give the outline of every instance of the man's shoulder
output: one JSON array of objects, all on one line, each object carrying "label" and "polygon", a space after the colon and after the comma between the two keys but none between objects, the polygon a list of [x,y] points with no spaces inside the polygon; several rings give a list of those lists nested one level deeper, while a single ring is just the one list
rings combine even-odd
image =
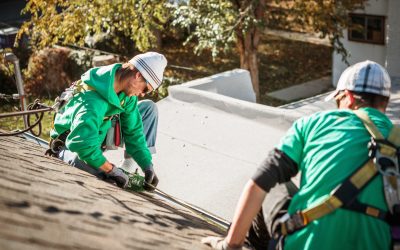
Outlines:
[{"label": "man's shoulder", "polygon": [[[354,124],[358,122],[352,119],[358,119],[351,110],[329,110],[327,111],[323,111],[312,114],[301,118],[297,120],[293,126],[294,126],[296,130],[301,131],[305,133],[318,130],[345,124]],[[360,127],[362,124],[360,121],[359,123]]]},{"label": "man's shoulder", "polygon": [[[363,123],[354,112],[353,110],[349,109],[339,109],[335,110],[330,110],[326,111],[318,112],[306,117],[301,118],[297,122],[297,126],[302,127],[305,129],[309,129],[314,130],[318,128],[327,128],[340,126],[342,129],[347,127],[351,128],[360,127],[364,127]],[[371,108],[363,108],[367,113],[370,118],[378,128],[386,130],[392,128],[392,123],[388,117],[383,113],[378,110]]]},{"label": "man's shoulder", "polygon": [[334,116],[345,116],[352,115],[353,113],[353,111],[349,109],[337,109],[335,110],[329,110],[317,112],[311,115],[310,114],[310,119],[317,119]]},{"label": "man's shoulder", "polygon": [[336,110],[330,110],[317,112],[307,116],[302,117],[296,121],[298,122],[296,123],[301,123],[305,124],[318,122],[319,123],[322,121],[336,120],[336,119],[344,117],[348,117],[354,114],[351,110],[340,109]]},{"label": "man's shoulder", "polygon": [[77,94],[76,98],[79,100],[79,99],[83,102],[87,102],[88,104],[99,105],[104,105],[108,104],[107,100],[102,97],[98,92],[94,90],[92,90],[83,92]]}]

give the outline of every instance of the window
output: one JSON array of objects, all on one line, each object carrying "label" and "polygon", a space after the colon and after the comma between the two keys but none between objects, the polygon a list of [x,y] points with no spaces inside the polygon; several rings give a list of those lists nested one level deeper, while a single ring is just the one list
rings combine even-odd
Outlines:
[{"label": "window", "polygon": [[350,26],[348,30],[348,37],[350,41],[364,42],[369,43],[380,44],[384,44],[385,30],[384,31],[385,16],[378,16],[358,14],[350,14]]}]

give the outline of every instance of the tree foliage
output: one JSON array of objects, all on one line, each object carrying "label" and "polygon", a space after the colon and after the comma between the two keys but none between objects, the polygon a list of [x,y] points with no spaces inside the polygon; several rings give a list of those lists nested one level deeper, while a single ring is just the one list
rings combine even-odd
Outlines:
[{"label": "tree foliage", "polygon": [[255,1],[206,0],[199,0],[195,1],[189,1],[189,3],[180,6],[175,10],[174,15],[173,25],[178,25],[190,31],[186,41],[197,40],[196,52],[200,53],[205,49],[211,49],[212,53],[214,57],[224,50],[229,50],[236,41],[238,33],[245,33],[254,26],[258,26],[262,27],[264,20],[258,20],[254,15],[254,11],[250,11],[255,8]]},{"label": "tree foliage", "polygon": [[32,43],[38,49],[46,47],[55,44],[73,44],[84,45],[85,38],[89,35],[96,35],[121,33],[132,40],[140,51],[146,50],[155,46],[157,39],[155,35],[155,30],[162,30],[164,23],[168,20],[169,12],[167,8],[165,8],[166,0],[157,1],[153,0],[93,0],[89,1],[83,0],[29,0],[26,5],[23,12],[31,15],[31,19],[23,25],[19,33],[19,38],[25,33],[29,35]]},{"label": "tree foliage", "polygon": [[197,44],[194,51],[200,54],[203,49],[210,49],[214,58],[219,53],[230,49],[236,45],[240,55],[241,68],[248,69],[252,79],[253,87],[257,97],[259,96],[258,72],[257,59],[257,49],[260,38],[260,32],[264,24],[265,0],[243,0],[239,1],[219,0],[194,0],[180,6],[175,10],[173,24],[178,25],[189,30],[190,34],[187,41],[196,40]]},{"label": "tree foliage", "polygon": [[197,1],[192,1],[187,5],[183,5],[176,9],[174,16],[173,25],[178,25],[189,31],[189,35],[186,41],[197,40],[197,45],[195,48],[195,52],[200,54],[205,49],[211,49],[213,57],[216,57],[220,52],[221,48],[228,50],[230,49],[235,38],[233,26],[234,27],[239,15],[238,9],[229,1],[209,0],[199,0]]},{"label": "tree foliage", "polygon": [[[186,29],[190,32],[186,42],[193,40],[197,40],[196,52],[199,53],[205,49],[212,49],[212,56],[217,56],[220,52],[234,48],[233,44],[237,41],[238,35],[248,33],[252,28],[281,27],[285,26],[286,29],[293,29],[294,27],[307,26],[306,30],[321,34],[321,38],[329,37],[333,45],[342,52],[338,39],[343,36],[342,30],[349,26],[348,12],[363,8],[366,0],[315,0],[311,1],[295,0],[267,0],[265,5],[260,4],[264,1],[256,0],[195,0],[182,5],[175,10],[173,24],[178,25]],[[263,7],[262,11],[265,12],[261,20],[256,14],[254,10],[258,7]]]},{"label": "tree foliage", "polygon": [[[284,27],[288,29],[301,26],[307,27],[308,31],[320,33],[322,37],[329,37],[335,49],[345,57],[347,53],[340,41],[342,30],[348,26],[347,12],[363,7],[366,0],[314,0],[310,1],[296,0],[188,0],[174,1],[162,0],[158,1],[152,0],[68,0],[28,0],[24,12],[31,15],[31,19],[21,27],[19,38],[25,33],[29,34],[33,45],[37,48],[42,48],[55,44],[74,44],[83,45],[88,36],[101,36],[105,34],[115,37],[126,37],[135,43],[135,47],[142,51],[156,47],[159,41],[160,30],[164,30],[167,22],[172,19],[174,25],[181,27],[190,34],[185,42],[192,41],[196,42],[195,52],[199,54],[206,49],[211,51],[215,58],[219,53],[236,48],[240,57],[240,67],[249,70],[256,95],[259,96],[258,48],[261,35],[265,28],[272,27]],[[126,43],[126,39],[113,39],[118,44]]]},{"label": "tree foliage", "polygon": [[294,0],[194,0],[183,4],[175,10],[173,24],[189,30],[189,35],[187,42],[191,40],[197,41],[196,52],[200,53],[205,49],[210,49],[214,57],[222,52],[237,47],[240,56],[241,68],[250,70],[254,90],[258,96],[258,65],[257,51],[261,32],[268,26],[284,26],[289,29],[295,26],[307,26],[309,31],[320,33],[322,37],[329,37],[335,49],[345,57],[347,53],[339,39],[343,36],[342,31],[348,24],[347,12],[362,8],[365,0],[316,0],[310,1]]},{"label": "tree foliage", "polygon": [[[11,52],[11,49],[7,49],[2,53],[0,55],[0,83],[1,81],[0,88],[0,93],[7,94],[14,94],[16,91],[16,86],[14,78],[13,80],[14,72],[14,67],[12,63],[8,62],[5,58],[6,53]],[[0,99],[0,104],[1,102],[1,97]]]}]

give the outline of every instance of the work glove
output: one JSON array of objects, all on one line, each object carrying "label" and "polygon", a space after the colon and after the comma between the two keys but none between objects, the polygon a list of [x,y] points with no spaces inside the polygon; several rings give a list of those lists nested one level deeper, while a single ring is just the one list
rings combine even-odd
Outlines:
[{"label": "work glove", "polygon": [[202,243],[209,246],[213,249],[218,250],[242,250],[243,248],[242,246],[238,247],[229,247],[227,241],[226,243],[225,238],[212,236],[210,236],[202,239],[201,242]]},{"label": "work glove", "polygon": [[114,164],[113,167],[111,171],[107,173],[106,174],[107,177],[112,180],[116,182],[117,186],[121,188],[126,188],[127,184],[128,184],[129,178],[120,168],[117,168]]},{"label": "work glove", "polygon": [[156,186],[157,186],[159,181],[157,176],[156,175],[152,166],[151,166],[145,170],[144,169],[145,179],[144,189],[147,191],[153,192],[154,191]]}]

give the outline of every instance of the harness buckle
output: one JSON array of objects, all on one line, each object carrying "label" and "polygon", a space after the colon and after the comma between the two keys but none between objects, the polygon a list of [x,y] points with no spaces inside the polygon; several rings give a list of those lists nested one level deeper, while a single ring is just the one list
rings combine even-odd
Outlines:
[{"label": "harness buckle", "polygon": [[373,138],[371,138],[371,144],[375,144],[374,148],[374,163],[377,169],[381,175],[383,180],[385,199],[388,206],[389,211],[393,214],[395,205],[400,204],[400,189],[399,154],[399,150],[392,144],[386,140],[376,140]]},{"label": "harness buckle", "polygon": [[308,221],[307,220],[301,211],[299,211],[292,215],[291,215],[287,213],[279,219],[279,222],[281,226],[281,231],[282,235],[285,235],[290,234],[302,228],[307,225]]},{"label": "harness buckle", "polygon": [[49,144],[49,148],[46,152],[45,154],[50,156],[57,157],[60,152],[65,145],[65,143],[66,139],[70,132],[70,130],[68,130],[63,133],[59,135],[55,138],[50,140]]},{"label": "harness buckle", "polygon": [[58,138],[55,139],[51,140],[50,143],[50,148],[51,152],[55,155],[59,155],[57,154],[61,151],[62,147],[64,147],[65,144],[66,143]]}]

